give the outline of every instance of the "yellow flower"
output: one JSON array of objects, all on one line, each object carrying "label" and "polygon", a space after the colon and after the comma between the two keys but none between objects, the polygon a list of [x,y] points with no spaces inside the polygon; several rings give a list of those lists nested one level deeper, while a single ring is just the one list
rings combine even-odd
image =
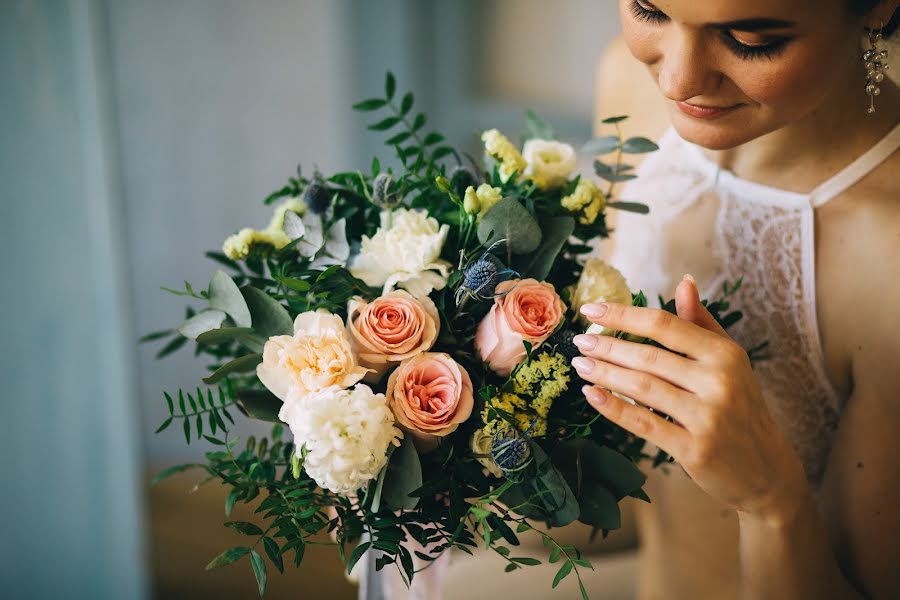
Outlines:
[{"label": "yellow flower", "polygon": [[469,186],[466,190],[464,198],[464,208],[468,214],[477,214],[478,221],[495,205],[502,199],[502,189],[483,183],[476,190],[473,186]]},{"label": "yellow flower", "polygon": [[284,232],[284,215],[289,210],[301,215],[305,212],[306,206],[302,201],[296,198],[290,198],[278,206],[275,210],[267,228],[261,231],[250,228],[243,228],[237,233],[227,238],[223,244],[223,253],[232,260],[243,259],[249,255],[251,246],[255,244],[263,244],[272,246],[277,249],[281,249],[290,243],[290,239]]},{"label": "yellow flower", "polygon": [[594,183],[587,179],[581,178],[573,193],[561,199],[561,205],[571,212],[579,212],[583,213],[579,217],[579,222],[583,224],[592,224],[596,219],[605,207],[606,199],[603,193],[597,187]]},{"label": "yellow flower", "polygon": [[489,420],[489,407],[511,414],[517,430],[521,432],[530,431],[531,437],[541,437],[547,434],[547,419],[554,400],[566,390],[570,380],[570,367],[565,358],[559,354],[543,352],[539,356],[533,357],[530,363],[521,367],[514,377],[512,383],[513,391],[501,393],[490,400],[481,412],[485,434],[493,436],[506,430],[510,425],[500,417]]},{"label": "yellow flower", "polygon": [[482,140],[485,145],[486,152],[497,160],[500,164],[500,175],[505,183],[515,173],[521,175],[528,166],[527,162],[515,146],[502,134],[496,129],[492,129],[483,133]]},{"label": "yellow flower", "polygon": [[[629,307],[632,303],[632,295],[624,276],[616,269],[598,257],[588,259],[571,296],[571,306],[577,317],[584,325],[589,325],[591,321],[580,313],[581,306],[589,303],[603,302],[623,304]],[[601,327],[604,335],[613,333],[611,330]]]}]

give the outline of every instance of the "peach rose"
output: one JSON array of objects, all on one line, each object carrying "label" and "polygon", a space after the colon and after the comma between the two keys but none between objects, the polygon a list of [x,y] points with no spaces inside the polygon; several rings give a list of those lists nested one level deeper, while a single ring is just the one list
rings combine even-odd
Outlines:
[{"label": "peach rose", "polygon": [[357,297],[349,300],[347,327],[361,365],[371,369],[363,379],[371,383],[378,383],[389,369],[404,360],[431,349],[438,337],[440,322],[438,311],[432,300],[427,296],[417,299],[404,290],[394,290],[369,303]]},{"label": "peach rose", "polygon": [[283,401],[287,401],[289,390],[296,389],[300,394],[318,391],[331,386],[347,388],[355,384],[367,373],[367,369],[358,364],[341,318],[324,310],[299,313],[294,322],[294,335],[271,336],[265,344],[263,352],[263,362],[257,366],[257,376],[269,390]]},{"label": "peach rose", "polygon": [[388,402],[400,428],[409,433],[420,452],[427,452],[437,446],[440,437],[450,434],[471,415],[474,406],[473,385],[468,373],[446,353],[424,352],[404,361],[389,377],[387,385]]},{"label": "peach rose", "polygon": [[544,342],[552,333],[564,316],[566,308],[552,284],[531,279],[503,281],[497,286],[495,294],[509,293],[497,296],[494,305],[478,326],[475,339],[475,345],[483,361],[496,373],[502,376],[508,376],[516,365],[525,360],[526,352],[523,342],[528,341],[535,347]]}]

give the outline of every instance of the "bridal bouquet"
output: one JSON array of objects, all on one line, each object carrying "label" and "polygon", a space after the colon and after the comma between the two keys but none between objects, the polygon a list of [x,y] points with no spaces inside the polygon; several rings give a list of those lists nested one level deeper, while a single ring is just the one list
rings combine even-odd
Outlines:
[{"label": "bridal bouquet", "polygon": [[[368,172],[298,174],[264,201],[275,208],[266,229],[245,228],[224,240],[222,251],[206,254],[226,268],[213,274],[206,289],[166,290],[198,301],[175,330],[150,334],[146,340],[173,336],[159,355],[169,354],[190,339],[211,363],[202,388],[165,393],[169,415],[158,431],[180,422],[186,442],[203,438],[214,446],[203,463],[174,466],[156,479],[195,467],[231,487],[224,506],[228,515],[236,502],[256,503],[259,523],[231,521],[224,524],[250,540],[213,558],[207,569],[248,558],[262,594],[266,584],[266,558],[281,572],[290,553],[299,566],[307,544],[332,542],[349,572],[366,552],[377,552],[376,569],[394,564],[408,584],[418,568],[454,548],[466,552],[480,544],[505,558],[507,572],[538,564],[540,559],[515,552],[519,534],[533,529],[544,539],[549,561],[560,565],[552,585],[590,565],[574,546],[557,543],[549,530],[579,520],[604,534],[620,525],[619,501],[628,496],[650,501],[642,489],[645,478],[635,464],[644,458],[663,463],[665,455],[644,453],[644,442],[599,416],[586,401],[570,361],[578,352],[571,339],[588,328],[578,309],[585,303],[599,301],[646,305],[643,295],[630,290],[620,273],[591,254],[591,241],[607,236],[605,210],[647,211],[645,205],[613,201],[614,184],[636,177],[622,155],[655,151],[656,145],[644,138],[623,139],[617,128],[624,116],[605,120],[612,134],[589,143],[585,151],[596,158],[594,171],[605,184],[576,174],[576,150],[555,140],[548,126],[529,113],[528,138],[521,149],[496,129],[482,135],[487,166],[466,165],[440,134],[425,131],[426,115],[413,113],[413,94],[397,95],[394,77],[388,73],[384,96],[357,103],[355,110],[385,114],[368,128],[385,133],[401,167],[394,171],[374,160]],[[231,433],[236,415],[275,423],[268,438],[239,440]],[[727,286],[722,300],[708,305],[715,316],[728,309]],[[733,312],[722,319],[726,326],[741,316]]]}]

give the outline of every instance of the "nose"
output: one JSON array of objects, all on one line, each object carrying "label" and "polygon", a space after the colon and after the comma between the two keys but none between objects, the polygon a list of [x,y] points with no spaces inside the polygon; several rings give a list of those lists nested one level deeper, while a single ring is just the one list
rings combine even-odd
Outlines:
[{"label": "nose", "polygon": [[684,101],[710,94],[718,88],[722,77],[715,64],[714,57],[707,52],[700,32],[682,31],[673,26],[666,37],[658,73],[658,86],[663,95],[674,101]]}]

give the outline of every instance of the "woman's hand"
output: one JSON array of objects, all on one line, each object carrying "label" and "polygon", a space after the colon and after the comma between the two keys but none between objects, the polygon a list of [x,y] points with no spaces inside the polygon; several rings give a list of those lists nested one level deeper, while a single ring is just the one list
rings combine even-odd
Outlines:
[{"label": "woman's hand", "polygon": [[[676,291],[677,316],[662,310],[611,304],[590,304],[581,310],[593,323],[650,338],[673,351],[605,336],[586,335],[574,338],[583,355],[572,361],[581,377],[597,385],[585,385],[583,390],[589,402],[601,415],[668,452],[705,492],[745,514],[768,519],[788,519],[799,495],[806,494],[808,489],[802,464],[768,411],[745,351],[723,330],[701,304],[694,280],[687,275]],[[675,422],[667,421],[644,407],[633,405],[611,394],[609,389],[671,416]]]}]

